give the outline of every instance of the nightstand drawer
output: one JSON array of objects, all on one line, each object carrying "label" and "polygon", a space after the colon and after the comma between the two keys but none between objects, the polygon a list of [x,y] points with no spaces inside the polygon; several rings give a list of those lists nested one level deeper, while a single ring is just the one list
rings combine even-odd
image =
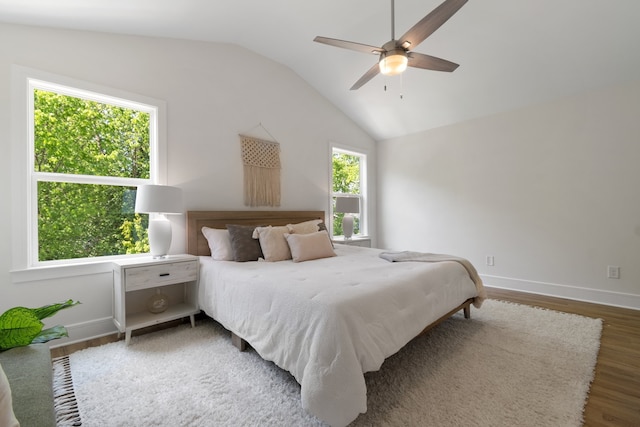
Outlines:
[{"label": "nightstand drawer", "polygon": [[197,280],[197,273],[198,265],[197,261],[188,261],[186,262],[166,263],[162,264],[138,267],[130,267],[125,270],[125,286],[127,291],[138,289],[142,289],[153,286],[154,287],[171,284]]}]

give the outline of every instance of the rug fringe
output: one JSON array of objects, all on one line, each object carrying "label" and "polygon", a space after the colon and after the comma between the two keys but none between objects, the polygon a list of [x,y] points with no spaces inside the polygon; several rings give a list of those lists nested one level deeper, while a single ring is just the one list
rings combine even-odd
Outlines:
[{"label": "rug fringe", "polygon": [[52,360],[53,374],[54,407],[56,414],[56,419],[57,427],[74,427],[82,425],[78,406],[74,390],[71,374],[69,356],[64,356]]}]

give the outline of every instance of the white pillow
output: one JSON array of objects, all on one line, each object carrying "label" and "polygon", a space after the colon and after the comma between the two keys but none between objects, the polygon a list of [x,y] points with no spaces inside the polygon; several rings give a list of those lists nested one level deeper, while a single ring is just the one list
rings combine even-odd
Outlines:
[{"label": "white pillow", "polygon": [[265,261],[273,262],[291,259],[291,253],[288,244],[283,235],[288,232],[288,228],[285,226],[268,226],[266,227],[256,227],[253,233],[253,238],[259,239],[260,244]]},{"label": "white pillow", "polygon": [[8,380],[0,364],[0,426],[15,427],[19,427],[19,424],[14,414],[12,404],[12,399],[10,387]]},{"label": "white pillow", "polygon": [[288,243],[292,256],[294,262],[299,262],[316,259],[336,256],[331,243],[328,233],[325,230],[312,233],[304,234],[285,234],[284,236]]},{"label": "white pillow", "polygon": [[202,227],[202,232],[207,240],[211,253],[212,258],[216,260],[234,261],[228,229],[217,229],[206,227]]},{"label": "white pillow", "polygon": [[318,225],[323,221],[316,218],[316,220],[311,220],[295,224],[288,224],[287,226],[289,234],[307,234],[319,231]]}]

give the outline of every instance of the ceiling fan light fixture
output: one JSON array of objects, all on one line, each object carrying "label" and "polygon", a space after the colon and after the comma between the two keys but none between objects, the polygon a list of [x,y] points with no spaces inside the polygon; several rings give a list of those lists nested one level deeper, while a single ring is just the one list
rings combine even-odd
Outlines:
[{"label": "ceiling fan light fixture", "polygon": [[381,74],[388,76],[393,76],[401,73],[405,71],[407,67],[408,63],[408,59],[405,51],[400,49],[396,49],[382,54],[379,63],[379,67]]}]

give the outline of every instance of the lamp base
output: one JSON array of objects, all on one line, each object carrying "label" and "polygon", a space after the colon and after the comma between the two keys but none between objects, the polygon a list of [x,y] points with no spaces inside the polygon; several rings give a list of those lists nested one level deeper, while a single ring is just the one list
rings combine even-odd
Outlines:
[{"label": "lamp base", "polygon": [[149,225],[148,232],[150,251],[153,258],[165,258],[170,248],[172,237],[171,224],[169,220],[161,214],[157,218],[149,220]]},{"label": "lamp base", "polygon": [[350,240],[353,234],[354,224],[354,220],[353,216],[347,214],[343,217],[342,224],[343,233],[345,240]]}]

